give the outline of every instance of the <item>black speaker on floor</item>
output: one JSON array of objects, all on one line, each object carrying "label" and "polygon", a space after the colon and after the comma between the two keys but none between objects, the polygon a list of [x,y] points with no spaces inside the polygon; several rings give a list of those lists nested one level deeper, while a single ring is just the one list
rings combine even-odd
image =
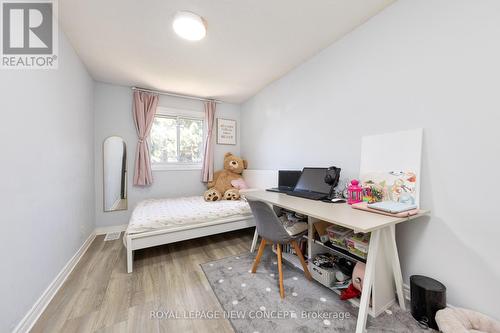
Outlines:
[{"label": "black speaker on floor", "polygon": [[416,320],[422,324],[434,329],[438,330],[438,327],[435,321],[436,312],[446,307],[446,287],[440,282],[434,279],[425,276],[417,275],[412,275],[410,279],[411,307],[411,313]]}]

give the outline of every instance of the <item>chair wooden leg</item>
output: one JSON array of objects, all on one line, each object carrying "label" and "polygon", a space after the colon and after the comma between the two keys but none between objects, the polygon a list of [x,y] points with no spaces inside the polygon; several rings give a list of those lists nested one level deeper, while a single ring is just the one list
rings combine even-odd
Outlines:
[{"label": "chair wooden leg", "polygon": [[277,251],[278,263],[279,279],[280,297],[283,299],[285,295],[284,294],[283,276],[282,259],[282,246],[281,244],[277,244]]},{"label": "chair wooden leg", "polygon": [[256,273],[257,268],[259,264],[261,258],[264,252],[266,244],[266,240],[264,239],[262,239],[259,247],[258,252],[256,257],[251,271],[252,273]]},{"label": "chair wooden leg", "polygon": [[296,241],[292,239],[291,243],[296,252],[296,253],[299,258],[301,263],[304,270],[304,273],[306,277],[308,280],[312,280],[312,277],[308,269],[308,267],[306,263],[302,253]]}]

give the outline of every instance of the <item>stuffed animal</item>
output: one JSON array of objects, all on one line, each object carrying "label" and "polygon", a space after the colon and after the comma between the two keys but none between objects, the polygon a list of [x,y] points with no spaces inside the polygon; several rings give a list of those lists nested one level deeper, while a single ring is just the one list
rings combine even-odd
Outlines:
[{"label": "stuffed animal", "polygon": [[204,195],[205,201],[215,201],[224,199],[227,200],[238,200],[240,197],[239,190],[246,188],[246,186],[241,175],[243,170],[247,168],[247,161],[240,158],[230,153],[226,153],[224,159],[224,170],[221,170],[214,172],[213,181],[207,183],[208,189]]}]

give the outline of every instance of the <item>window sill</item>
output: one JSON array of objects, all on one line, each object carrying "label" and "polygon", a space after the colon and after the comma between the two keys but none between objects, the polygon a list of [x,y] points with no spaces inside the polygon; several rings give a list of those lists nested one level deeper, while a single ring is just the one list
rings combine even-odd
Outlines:
[{"label": "window sill", "polygon": [[161,165],[156,164],[158,165],[152,165],[152,171],[185,171],[202,170],[202,165],[177,164]]}]

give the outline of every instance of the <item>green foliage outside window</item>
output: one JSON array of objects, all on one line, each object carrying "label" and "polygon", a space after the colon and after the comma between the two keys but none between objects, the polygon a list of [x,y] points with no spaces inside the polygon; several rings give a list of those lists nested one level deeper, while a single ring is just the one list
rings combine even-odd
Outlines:
[{"label": "green foliage outside window", "polygon": [[161,116],[156,116],[153,123],[150,135],[150,148],[151,160],[153,164],[166,164],[170,163],[193,164],[198,164],[202,162],[203,139],[203,120],[199,119],[192,119],[179,117]]}]

